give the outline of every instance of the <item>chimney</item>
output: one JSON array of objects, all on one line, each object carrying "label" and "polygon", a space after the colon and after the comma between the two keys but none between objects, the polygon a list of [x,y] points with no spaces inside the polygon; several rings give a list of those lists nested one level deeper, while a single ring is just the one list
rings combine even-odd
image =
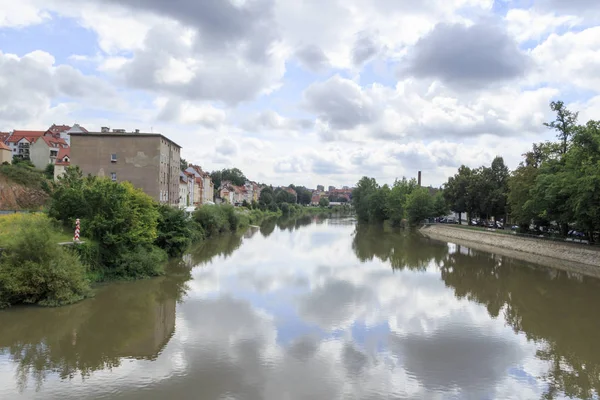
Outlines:
[{"label": "chimney", "polygon": [[421,171],[418,171],[418,186],[421,187]]}]

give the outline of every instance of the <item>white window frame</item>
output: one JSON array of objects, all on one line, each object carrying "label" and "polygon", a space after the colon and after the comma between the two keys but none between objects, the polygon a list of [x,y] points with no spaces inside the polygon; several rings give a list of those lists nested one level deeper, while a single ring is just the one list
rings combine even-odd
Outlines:
[{"label": "white window frame", "polygon": [[111,172],[111,181],[116,182],[117,180],[117,173],[115,172]]},{"label": "white window frame", "polygon": [[117,153],[111,153],[111,161],[112,163],[116,163],[118,159]]}]

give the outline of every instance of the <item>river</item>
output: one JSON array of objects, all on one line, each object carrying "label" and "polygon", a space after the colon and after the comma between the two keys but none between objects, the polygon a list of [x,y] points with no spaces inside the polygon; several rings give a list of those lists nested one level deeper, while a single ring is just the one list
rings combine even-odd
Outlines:
[{"label": "river", "polygon": [[416,233],[394,232],[375,226],[357,227],[352,219],[319,219],[308,217],[293,221],[273,221],[239,235],[226,236],[202,243],[179,261],[170,264],[165,278],[107,285],[99,288],[95,297],[71,306],[53,309],[20,306],[0,312],[0,399],[273,399],[489,399],[598,398],[600,387],[600,284],[598,280],[425,238]]}]

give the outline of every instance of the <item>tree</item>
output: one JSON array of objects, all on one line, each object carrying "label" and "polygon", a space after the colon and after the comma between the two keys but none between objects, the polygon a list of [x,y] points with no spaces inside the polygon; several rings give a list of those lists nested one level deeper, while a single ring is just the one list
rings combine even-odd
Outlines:
[{"label": "tree", "polygon": [[275,194],[275,202],[278,204],[286,203],[291,204],[295,204],[296,202],[296,196],[291,193],[287,192],[286,190],[278,189]]},{"label": "tree", "polygon": [[319,206],[322,207],[328,207],[330,203],[329,199],[326,197],[324,196],[320,198],[319,202]]},{"label": "tree", "polygon": [[177,256],[183,254],[186,249],[190,246],[194,233],[191,228],[190,222],[183,210],[166,205],[159,205],[157,208],[159,213],[157,229],[157,236],[155,240],[156,245],[166,251],[169,256]]},{"label": "tree", "polygon": [[274,202],[274,193],[272,187],[268,186],[262,189],[259,196],[259,204],[266,205],[268,205]]},{"label": "tree", "polygon": [[184,158],[180,158],[180,169],[181,171],[185,171],[188,168],[189,164]]},{"label": "tree", "polygon": [[416,225],[432,215],[432,199],[427,189],[425,188],[417,188],[408,196],[407,201],[406,208],[408,220],[411,225]]},{"label": "tree", "polygon": [[407,197],[418,185],[416,179],[412,178],[409,182],[404,176],[401,180],[396,179],[392,187],[388,197],[387,212],[390,220],[393,225],[400,225],[401,221],[406,217],[406,201]]},{"label": "tree", "polygon": [[462,223],[462,212],[469,212],[472,208],[473,202],[469,192],[470,185],[473,178],[473,172],[469,167],[462,165],[458,170],[457,174],[449,178],[447,183],[444,186],[444,196],[451,210],[459,214],[459,223]]},{"label": "tree", "polygon": [[379,188],[375,179],[364,176],[364,177],[360,179],[355,188],[353,192],[352,203],[356,211],[357,217],[360,222],[365,222],[369,221],[369,199],[374,192]]},{"label": "tree", "polygon": [[384,186],[376,190],[368,197],[369,213],[369,222],[376,223],[380,223],[385,221],[388,217],[387,207],[388,205],[388,200],[390,193],[390,188],[386,183]]},{"label": "tree", "polygon": [[50,163],[45,167],[44,171],[44,175],[45,175],[47,179],[52,180],[54,179],[54,173],[55,165],[51,163]]},{"label": "tree", "polygon": [[443,217],[449,214],[449,209],[446,201],[442,191],[438,191],[435,195],[432,201],[432,216],[437,217]]},{"label": "tree", "polygon": [[568,148],[568,141],[574,132],[575,127],[577,126],[578,112],[572,112],[567,109],[562,101],[551,101],[550,106],[552,111],[556,112],[556,119],[553,121],[548,123],[544,123],[545,126],[549,128],[557,131],[557,138],[561,141],[562,145],[560,150],[562,155],[566,155]]}]

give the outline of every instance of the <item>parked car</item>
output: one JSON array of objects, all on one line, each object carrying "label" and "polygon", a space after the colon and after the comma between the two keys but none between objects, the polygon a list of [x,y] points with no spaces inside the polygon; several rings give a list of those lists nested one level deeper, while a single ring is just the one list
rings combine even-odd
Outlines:
[{"label": "parked car", "polygon": [[457,218],[453,217],[447,217],[446,219],[445,217],[446,223],[453,224],[458,224],[458,222]]}]

